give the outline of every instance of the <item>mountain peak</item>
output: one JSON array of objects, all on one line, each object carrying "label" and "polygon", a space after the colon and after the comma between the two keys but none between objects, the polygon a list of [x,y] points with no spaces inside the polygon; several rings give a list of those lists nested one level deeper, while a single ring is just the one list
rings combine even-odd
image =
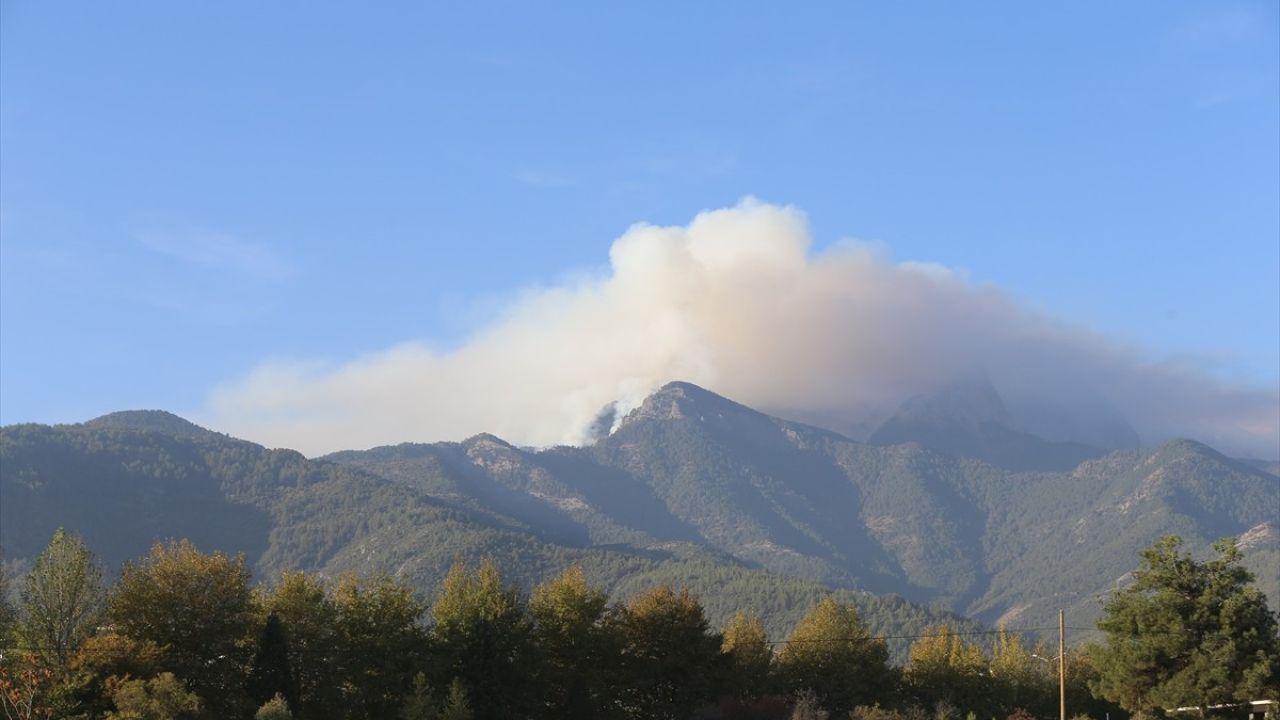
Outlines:
[{"label": "mountain peak", "polygon": [[750,410],[750,409],[723,396],[692,383],[685,381],[672,381],[665,384],[651,394],[647,401],[660,398],[680,398],[690,402],[701,404],[710,404],[716,406],[732,407]]},{"label": "mountain peak", "polygon": [[479,448],[493,449],[497,448],[508,449],[515,449],[515,446],[505,440],[487,432],[481,432],[462,441],[461,445],[466,449]]},{"label": "mountain peak", "polygon": [[872,444],[887,445],[916,442],[935,450],[958,456],[976,458],[997,466],[1016,471],[1064,471],[1075,467],[1084,460],[1102,455],[1104,451],[1077,443],[1055,443],[1017,429],[1000,396],[988,379],[979,377],[946,386],[931,394],[914,397],[908,400],[869,437]]},{"label": "mountain peak", "polygon": [[103,429],[118,429],[153,432],[188,438],[199,438],[216,437],[221,435],[193,423],[175,414],[161,410],[130,410],[110,413],[93,419],[83,423],[84,427]]},{"label": "mountain peak", "polygon": [[998,392],[986,377],[979,377],[949,384],[930,394],[917,396],[905,401],[896,415],[900,418],[909,421],[951,425],[971,428],[986,422],[995,422],[1010,428],[1014,425]]},{"label": "mountain peak", "polygon": [[1177,437],[1165,441],[1160,447],[1160,449],[1170,451],[1178,451],[1201,452],[1208,450],[1217,453],[1213,449],[1201,442],[1189,438]]},{"label": "mountain peak", "polygon": [[1188,438],[1174,438],[1166,441],[1153,451],[1152,462],[1160,461],[1165,462],[1183,460],[1209,460],[1231,464],[1251,471],[1275,476],[1280,474],[1280,462],[1231,457],[1203,442]]},{"label": "mountain peak", "polygon": [[761,415],[757,411],[728,399],[694,384],[682,381],[673,381],[664,385],[647,397],[640,406],[627,415],[626,421],[642,418],[663,419],[677,419],[729,413],[738,414]]},{"label": "mountain peak", "polygon": [[930,394],[920,395],[908,399],[871,436],[871,443],[885,445],[914,441],[939,449],[951,451],[966,449],[985,426],[993,424],[1008,428],[1012,425],[1002,399],[993,386],[984,378],[950,384]]},{"label": "mountain peak", "polygon": [[708,415],[723,415],[726,410],[756,414],[753,410],[694,384],[684,381],[670,381],[653,391],[636,406],[621,400],[612,401],[602,407],[585,431],[585,443],[590,444],[607,437],[627,424],[640,419],[675,420],[690,417],[704,418]]}]

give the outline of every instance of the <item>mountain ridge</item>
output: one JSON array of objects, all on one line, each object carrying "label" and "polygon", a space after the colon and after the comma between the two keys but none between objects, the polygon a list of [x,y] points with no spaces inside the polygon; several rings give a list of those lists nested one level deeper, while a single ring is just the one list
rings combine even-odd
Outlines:
[{"label": "mountain ridge", "polygon": [[[291,563],[331,573],[373,562],[409,573],[422,588],[432,587],[449,553],[494,553],[522,566],[525,581],[555,558],[586,561],[613,588],[682,567],[733,560],[727,573],[757,573],[841,592],[887,593],[991,622],[1015,617],[1036,625],[1065,605],[1081,624],[1097,613],[1095,599],[1136,564],[1137,551],[1164,533],[1177,532],[1198,550],[1220,537],[1253,534],[1250,559],[1280,557],[1266,524],[1277,520],[1266,508],[1280,507],[1280,478],[1193,441],[1171,441],[1155,449],[1120,450],[1087,460],[1067,471],[1015,471],[912,443],[884,446],[860,443],[829,430],[776,418],[689,383],[667,383],[624,416],[612,432],[583,447],[520,448],[485,432],[459,442],[405,443],[308,459],[290,450],[273,450],[205,430],[166,413],[110,415],[78,426],[9,426],[0,430],[5,507],[27,502],[47,532],[54,514],[88,523],[87,513],[120,506],[101,489],[114,485],[148,499],[155,514],[176,516],[143,529],[222,542],[207,522],[220,516],[228,527],[240,527],[257,570],[268,574]],[[19,534],[18,556],[30,557],[47,538],[9,511],[3,528],[7,547]],[[39,483],[65,483],[60,495],[82,491],[85,502],[52,508],[37,501]],[[70,456],[89,463],[95,442],[118,450],[91,462],[96,483],[74,478],[65,467]],[[166,492],[203,497],[201,515],[185,514],[165,504]],[[200,532],[178,532],[185,521]],[[1268,589],[1274,605],[1280,588]]]},{"label": "mountain ridge", "polygon": [[[685,382],[661,387],[630,413],[613,433],[583,448],[555,448],[523,453],[506,478],[509,489],[558,507],[597,541],[662,537],[662,528],[644,527],[606,510],[556,463],[577,464],[639,493],[665,513],[672,536],[709,545],[766,568],[810,578],[839,587],[857,586],[937,603],[993,620],[1020,604],[1017,575],[1036,574],[1026,551],[990,524],[1007,521],[1000,502],[1007,497],[1050,527],[1059,508],[1077,506],[1073,522],[1089,525],[1094,514],[1108,518],[1104,532],[1123,536],[1124,553],[1102,545],[1112,561],[1101,567],[1131,566],[1140,548],[1154,539],[1161,524],[1202,544],[1252,528],[1239,513],[1201,513],[1194,506],[1206,498],[1185,473],[1169,492],[1144,491],[1134,467],[1145,462],[1186,462],[1189,454],[1228,480],[1266,486],[1249,497],[1263,508],[1277,492],[1268,477],[1199,443],[1172,441],[1156,449],[1113,452],[1073,467],[1070,472],[1014,472],[912,443],[882,448],[853,441],[832,431],[772,417]],[[1168,513],[1168,522],[1125,525],[1133,513]],[[1064,483],[1075,483],[1091,505],[1062,496]],[[855,515],[824,513],[823,506],[836,504],[859,509]],[[1093,592],[1076,592],[1080,612],[1089,614]],[[1105,492],[1112,476],[1129,485]],[[362,468],[378,473],[378,462],[366,457]],[[993,554],[982,549],[991,541],[1005,546]],[[1113,512],[1128,499],[1128,514]]]},{"label": "mountain ridge", "polygon": [[[458,505],[446,503],[398,482],[338,464],[217,435],[192,437],[184,426],[128,428],[102,423],[54,426],[30,424],[0,427],[0,540],[9,569],[29,564],[59,526],[82,535],[112,576],[123,561],[142,557],[153,542],[184,536],[204,550],[243,553],[258,579],[269,580],[285,569],[302,569],[329,577],[345,572],[386,572],[412,585],[425,597],[435,592],[451,564],[494,557],[512,582],[527,589],[577,562],[593,583],[620,598],[666,581],[686,585],[704,597],[710,619],[721,625],[742,607],[759,611],[774,637],[783,635],[828,590],[814,583],[752,568],[730,556],[691,543],[563,544],[536,530]],[[878,632],[891,635],[918,633],[928,625],[944,622],[977,629],[971,621],[898,598],[836,589],[837,597],[857,605]],[[483,436],[449,448],[463,458],[467,450],[512,452],[516,449]]]}]

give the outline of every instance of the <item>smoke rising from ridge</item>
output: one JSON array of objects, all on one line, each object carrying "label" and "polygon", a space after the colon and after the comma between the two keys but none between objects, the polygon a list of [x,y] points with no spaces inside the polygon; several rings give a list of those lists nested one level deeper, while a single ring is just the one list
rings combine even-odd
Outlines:
[{"label": "smoke rising from ridge", "polygon": [[205,423],[257,442],[315,453],[401,442],[457,439],[488,431],[519,444],[579,443],[602,407],[616,400],[624,410],[669,380],[688,380],[753,407],[800,419],[824,418],[839,429],[886,411],[907,397],[975,373],[989,377],[1011,408],[1060,408],[1083,419],[1101,407],[1125,417],[1148,443],[1176,435],[1199,438],[1228,452],[1274,457],[1280,444],[1280,395],[1275,388],[1229,387],[1196,370],[1152,361],[1120,342],[1034,311],[994,288],[973,286],[964,277],[936,265],[889,262],[869,247],[846,243],[811,255],[809,232],[801,212],[748,199],[735,207],[701,213],[686,227],[633,226],[612,244],[607,273],[528,292],[457,348],[441,353],[413,341],[336,365],[268,362],[211,393]]}]

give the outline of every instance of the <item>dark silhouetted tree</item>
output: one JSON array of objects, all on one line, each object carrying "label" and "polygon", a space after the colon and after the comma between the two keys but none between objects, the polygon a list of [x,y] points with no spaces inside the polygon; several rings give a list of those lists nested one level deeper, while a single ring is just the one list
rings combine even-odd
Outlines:
[{"label": "dark silhouetted tree", "polygon": [[257,704],[267,703],[279,694],[290,707],[297,707],[297,694],[294,674],[291,667],[288,638],[278,615],[270,612],[259,638],[249,677],[249,691],[251,699]]}]

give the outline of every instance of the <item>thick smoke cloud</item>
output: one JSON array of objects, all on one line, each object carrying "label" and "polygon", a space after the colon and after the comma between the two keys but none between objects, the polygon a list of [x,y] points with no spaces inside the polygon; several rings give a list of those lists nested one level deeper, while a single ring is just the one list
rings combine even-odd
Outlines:
[{"label": "thick smoke cloud", "polygon": [[887,412],[906,397],[976,374],[989,378],[1012,410],[1043,426],[1089,425],[1092,418],[1123,416],[1148,444],[1176,435],[1200,438],[1229,452],[1274,458],[1280,439],[1280,396],[1274,388],[1230,388],[1193,369],[1152,361],[1120,342],[1037,313],[995,289],[971,285],[965,278],[938,266],[890,262],[865,245],[845,244],[811,255],[808,229],[801,212],[748,200],[736,207],[701,213],[686,227],[634,226],[612,244],[607,273],[526,293],[458,348],[440,353],[410,342],[336,366],[268,363],[212,393],[206,423],[244,438],[312,453],[401,442],[458,439],[484,431],[530,446],[580,442],[603,406],[616,400],[624,410],[667,381],[686,379],[746,404],[852,432]]}]

